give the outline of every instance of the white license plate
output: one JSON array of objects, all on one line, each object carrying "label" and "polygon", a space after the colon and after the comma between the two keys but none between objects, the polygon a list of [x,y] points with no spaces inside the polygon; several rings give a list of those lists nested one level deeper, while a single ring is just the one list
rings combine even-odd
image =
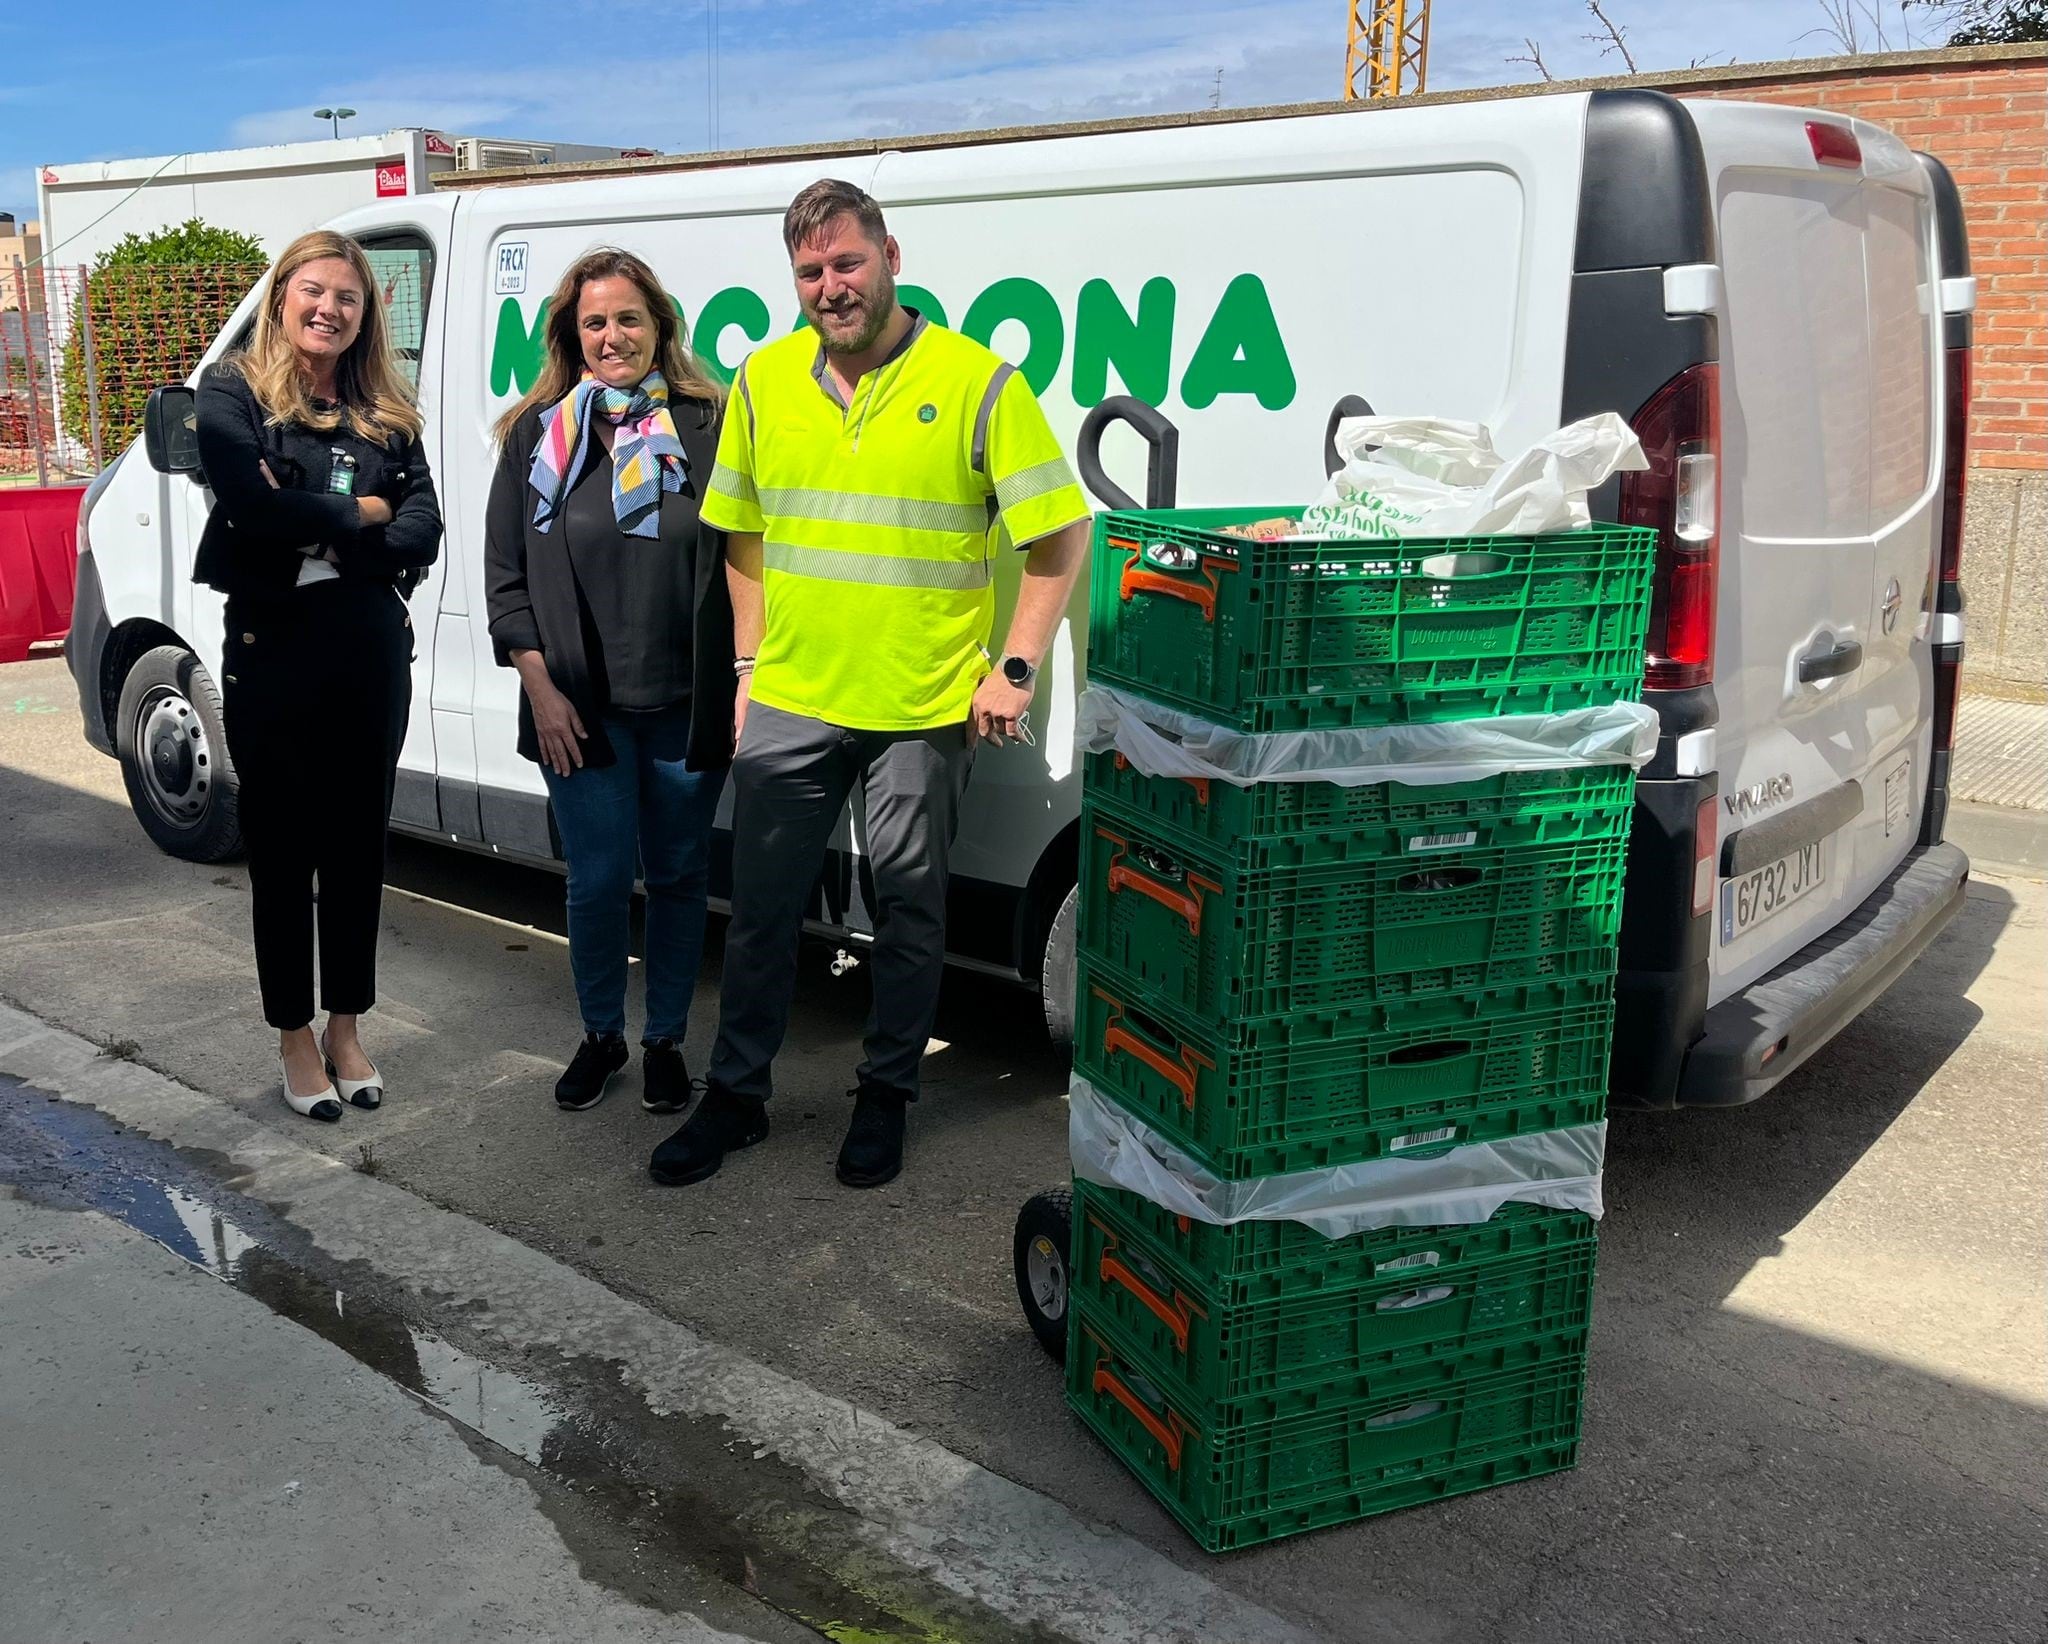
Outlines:
[{"label": "white license plate", "polygon": [[1721,942],[1730,944],[1811,893],[1825,882],[1826,864],[1825,841],[1819,841],[1750,873],[1723,882],[1721,889]]}]

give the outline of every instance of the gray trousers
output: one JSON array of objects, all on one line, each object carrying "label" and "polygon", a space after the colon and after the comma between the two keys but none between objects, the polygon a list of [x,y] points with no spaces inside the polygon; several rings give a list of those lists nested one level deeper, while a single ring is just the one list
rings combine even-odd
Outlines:
[{"label": "gray trousers", "polygon": [[855,1077],[917,1095],[919,1062],[930,1034],[944,967],[948,859],[972,757],[964,724],[911,733],[847,729],[754,702],[734,764],[732,911],[724,954],[719,1030],[708,1073],[709,1081],[741,1097],[764,1100],[772,1093],[771,1064],[785,1036],[795,980],[802,920],[833,828],[856,785],[864,797],[863,847],[874,881],[875,938],[869,962],[873,999],[866,1035],[866,1057]]}]

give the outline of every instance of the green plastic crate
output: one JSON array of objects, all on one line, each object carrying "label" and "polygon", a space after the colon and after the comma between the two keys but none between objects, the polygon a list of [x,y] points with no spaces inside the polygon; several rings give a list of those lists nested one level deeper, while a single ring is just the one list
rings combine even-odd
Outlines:
[{"label": "green plastic crate", "polygon": [[1089,676],[1186,709],[1211,722],[1249,732],[1556,712],[1635,699],[1640,693],[1656,534],[1649,528],[1606,526],[1557,535],[1366,543],[1322,541],[1260,542],[1223,535],[1219,528],[1299,512],[1299,508],[1109,512],[1097,516],[1091,567]]},{"label": "green plastic crate", "polygon": [[[1463,1145],[1597,1121],[1604,1116],[1613,1025],[1613,979],[1592,978],[1400,1002],[1337,1021],[1313,1016],[1260,1024],[1256,1032],[1192,1017],[1101,961],[1085,958],[1077,970],[1074,1068],[1102,1094],[1179,1142],[1227,1181],[1380,1158],[1429,1158]],[[1324,1038],[1329,1027],[1365,1031]]]},{"label": "green plastic crate", "polygon": [[1585,1372],[1584,1348],[1561,1348],[1556,1357],[1504,1372],[1451,1381],[1420,1394],[1408,1387],[1314,1414],[1231,1426],[1169,1392],[1155,1368],[1104,1324],[1072,1311],[1067,1388],[1069,1404],[1206,1551],[1224,1551],[1563,1469],[1576,1462]]},{"label": "green plastic crate", "polygon": [[1185,1011],[1217,1020],[1284,1015],[1435,992],[1475,990],[1555,976],[1598,976],[1614,971],[1626,840],[1618,836],[1571,844],[1452,849],[1299,867],[1245,867],[1215,847],[1194,845],[1099,800],[1088,800],[1081,816],[1079,951],[1112,963]]},{"label": "green plastic crate", "polygon": [[1072,1294],[1085,1315],[1112,1324],[1120,1338],[1146,1356],[1171,1392],[1232,1420],[1277,1419],[1371,1394],[1392,1385],[1432,1387],[1439,1381],[1488,1374],[1557,1356],[1564,1338],[1582,1339],[1591,1316],[1595,1247],[1591,1241],[1518,1255],[1488,1257],[1375,1275],[1367,1262],[1357,1281],[1251,1302],[1227,1303],[1210,1280],[1184,1266],[1085,1187],[1076,1193]]},{"label": "green plastic crate", "polygon": [[1392,1226],[1333,1240],[1298,1222],[1260,1220],[1221,1225],[1179,1216],[1134,1192],[1076,1181],[1075,1212],[1077,1223],[1086,1208],[1100,1208],[1153,1244],[1166,1260],[1185,1272],[1203,1276],[1218,1306],[1236,1306],[1306,1294],[1319,1294],[1378,1279],[1422,1275],[1538,1254],[1575,1252],[1593,1247],[1596,1223],[1584,1213],[1516,1202],[1505,1204],[1487,1222],[1433,1227]]},{"label": "green plastic crate", "polygon": [[1113,750],[1085,756],[1082,791],[1183,840],[1227,851],[1247,866],[1259,866],[1430,853],[1443,848],[1569,842],[1625,836],[1633,801],[1634,774],[1625,764],[1506,773],[1465,783],[1435,785],[1262,782],[1240,787],[1220,780],[1146,776]]}]

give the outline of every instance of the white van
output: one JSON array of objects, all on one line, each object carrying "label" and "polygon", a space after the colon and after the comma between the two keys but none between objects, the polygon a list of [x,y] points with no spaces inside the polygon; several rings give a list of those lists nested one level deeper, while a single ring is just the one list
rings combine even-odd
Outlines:
[{"label": "white van", "polygon": [[[1963,622],[1956,571],[1972,287],[1956,193],[1944,170],[1876,126],[1791,109],[1616,91],[1226,119],[1164,120],[735,162],[644,162],[476,181],[344,216],[393,289],[401,344],[414,363],[449,534],[441,560],[413,598],[419,655],[393,825],[472,849],[549,862],[558,852],[539,771],[515,753],[516,676],[491,665],[480,564],[493,421],[539,367],[542,299],[570,259],[604,241],[647,255],[679,298],[700,355],[728,375],[749,348],[800,324],[778,229],[785,202],[818,175],[847,176],[879,198],[904,249],[905,300],[1013,358],[1069,441],[1092,406],[1119,392],[1158,407],[1178,429],[1182,505],[1306,502],[1321,485],[1326,422],[1340,401],[1479,420],[1510,453],[1567,421],[1610,408],[1632,419],[1654,465],[1596,495],[1596,513],[1663,530],[1646,684],[1665,731],[1641,782],[1627,880],[1613,1091],[1625,1104],[1738,1103],[1763,1094],[1887,986],[1960,906],[1968,861],[1941,839]],[[121,760],[138,819],[162,848],[204,861],[236,848],[234,784],[214,686],[223,606],[188,574],[210,494],[159,446],[160,472],[133,450],[87,493],[70,657],[92,742]],[[1043,673],[1036,748],[1010,746],[978,760],[955,863],[950,945],[958,961],[1042,987],[1056,1032],[1068,1021],[1079,780],[1070,735],[1086,625],[1073,621]],[[850,828],[818,890],[819,927],[856,938],[868,923]],[[1120,428],[1106,464],[1135,476],[1143,448]],[[242,334],[247,304],[214,349]]]}]

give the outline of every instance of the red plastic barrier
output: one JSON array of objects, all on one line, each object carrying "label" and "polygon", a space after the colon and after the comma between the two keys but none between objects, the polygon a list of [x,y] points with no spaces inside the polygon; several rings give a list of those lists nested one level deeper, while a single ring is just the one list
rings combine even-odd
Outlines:
[{"label": "red plastic barrier", "polygon": [[0,487],[0,664],[26,659],[33,644],[62,639],[68,631],[76,577],[76,524],[84,486],[56,487]]}]

